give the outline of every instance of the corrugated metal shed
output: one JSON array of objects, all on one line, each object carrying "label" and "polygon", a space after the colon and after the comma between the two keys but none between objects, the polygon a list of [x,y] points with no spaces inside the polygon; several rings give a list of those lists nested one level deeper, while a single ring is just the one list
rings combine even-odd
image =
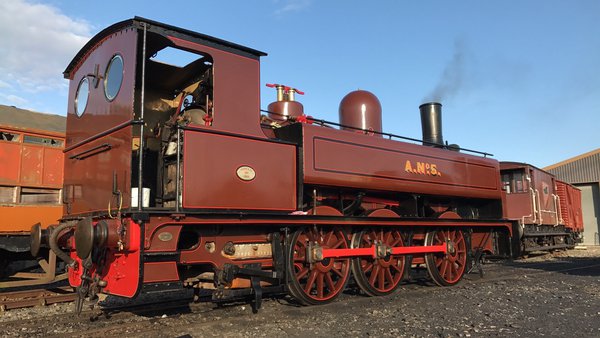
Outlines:
[{"label": "corrugated metal shed", "polygon": [[0,105],[0,125],[7,126],[19,129],[33,129],[65,133],[66,127],[66,116],[61,116],[35,112],[19,108],[12,106]]},{"label": "corrugated metal shed", "polygon": [[584,226],[583,237],[583,244],[588,245],[600,245],[600,148],[589,152],[555,164],[543,169],[553,174],[559,179],[575,185],[581,190],[582,210]]},{"label": "corrugated metal shed", "polygon": [[560,180],[573,184],[600,182],[600,148],[589,152],[555,164],[544,168],[543,169],[555,175]]}]

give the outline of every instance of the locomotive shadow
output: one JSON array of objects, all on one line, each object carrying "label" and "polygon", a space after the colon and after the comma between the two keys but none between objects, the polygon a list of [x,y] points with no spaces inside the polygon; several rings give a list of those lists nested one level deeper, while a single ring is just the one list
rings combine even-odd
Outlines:
[{"label": "locomotive shadow", "polygon": [[600,257],[554,257],[548,261],[536,262],[530,262],[517,260],[504,262],[502,265],[509,267],[526,270],[536,270],[550,272],[554,272],[568,275],[579,276],[600,276]]},{"label": "locomotive shadow", "polygon": [[99,311],[97,314],[89,319],[93,321],[105,319],[109,319],[122,313],[130,313],[138,316],[152,318],[159,318],[163,316],[168,316],[180,314],[192,313],[193,298],[189,291],[184,289],[173,289],[168,291],[160,293],[142,293],[139,297],[132,299],[109,295],[98,303]]}]

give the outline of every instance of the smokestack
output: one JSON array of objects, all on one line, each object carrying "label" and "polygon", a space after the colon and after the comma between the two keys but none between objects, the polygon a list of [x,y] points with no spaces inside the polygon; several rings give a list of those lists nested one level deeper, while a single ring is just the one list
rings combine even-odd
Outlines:
[{"label": "smokestack", "polygon": [[430,143],[434,143],[443,146],[444,142],[442,132],[442,123],[441,110],[442,104],[435,102],[428,102],[430,103],[425,103],[419,106],[421,118],[423,139],[425,145],[433,145]]}]

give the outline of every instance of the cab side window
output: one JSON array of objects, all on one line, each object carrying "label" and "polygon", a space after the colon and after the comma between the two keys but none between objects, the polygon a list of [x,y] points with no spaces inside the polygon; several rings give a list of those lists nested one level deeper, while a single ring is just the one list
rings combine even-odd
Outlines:
[{"label": "cab side window", "polygon": [[515,193],[521,193],[526,192],[528,188],[527,185],[526,176],[523,171],[519,170],[513,170],[515,171],[504,172],[502,175],[502,179],[503,185],[505,189],[508,194]]}]

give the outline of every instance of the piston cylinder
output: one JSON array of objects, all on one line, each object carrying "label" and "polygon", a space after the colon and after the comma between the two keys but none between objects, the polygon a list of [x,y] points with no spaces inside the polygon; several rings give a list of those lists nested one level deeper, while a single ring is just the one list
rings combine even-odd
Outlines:
[{"label": "piston cylinder", "polygon": [[358,90],[350,93],[345,96],[340,103],[339,110],[339,118],[343,130],[363,130],[366,132],[377,132],[373,134],[379,136],[381,135],[376,133],[382,133],[382,120],[381,116],[382,110],[381,105],[377,97],[370,92],[363,90]]}]

